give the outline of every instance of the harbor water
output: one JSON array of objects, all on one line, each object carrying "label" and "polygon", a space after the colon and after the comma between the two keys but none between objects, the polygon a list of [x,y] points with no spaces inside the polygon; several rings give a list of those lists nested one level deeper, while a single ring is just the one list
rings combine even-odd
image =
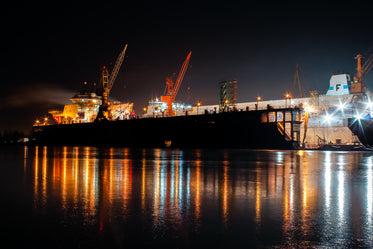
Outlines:
[{"label": "harbor water", "polygon": [[252,150],[203,150],[141,149],[97,147],[1,146],[0,151],[0,192],[2,216],[2,244],[7,248],[271,248],[371,248],[373,244],[373,152],[287,151]]}]

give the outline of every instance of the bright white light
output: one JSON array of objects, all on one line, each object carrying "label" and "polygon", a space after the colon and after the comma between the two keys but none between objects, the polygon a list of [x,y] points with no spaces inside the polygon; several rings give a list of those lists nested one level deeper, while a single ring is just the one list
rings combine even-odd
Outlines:
[{"label": "bright white light", "polygon": [[373,105],[373,101],[372,103],[370,100],[366,103],[367,108],[372,109]]},{"label": "bright white light", "polygon": [[341,110],[343,112],[345,108],[345,103],[340,103],[338,106],[338,110]]},{"label": "bright white light", "polygon": [[363,116],[360,114],[356,114],[354,117],[358,120],[361,121],[359,120],[363,119]]},{"label": "bright white light", "polygon": [[329,123],[333,120],[333,117],[327,113],[326,114],[324,117],[324,120]]},{"label": "bright white light", "polygon": [[312,106],[310,106],[306,105],[305,107],[305,111],[308,112],[312,112],[313,110]]}]

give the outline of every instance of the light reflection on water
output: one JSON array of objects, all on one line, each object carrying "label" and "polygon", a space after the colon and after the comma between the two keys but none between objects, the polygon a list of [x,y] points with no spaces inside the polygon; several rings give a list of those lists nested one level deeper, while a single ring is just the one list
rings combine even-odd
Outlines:
[{"label": "light reflection on water", "polygon": [[[48,210],[55,214],[55,218],[68,222],[81,221],[80,225],[98,227],[97,234],[115,234],[125,231],[150,244],[165,240],[180,247],[204,247],[209,244],[224,248],[228,245],[243,246],[253,245],[257,246],[304,247],[312,246],[331,247],[371,246],[373,242],[373,155],[369,153],[355,153],[304,151],[190,150],[174,150],[152,149],[133,150],[126,148],[62,147],[24,147],[24,173],[32,179],[33,198],[33,209],[37,212]],[[134,244],[130,237],[123,235],[113,243],[122,245],[127,243]],[[142,234],[133,234],[141,230]],[[134,229],[134,224],[141,229]],[[91,232],[88,236],[96,236]]]}]

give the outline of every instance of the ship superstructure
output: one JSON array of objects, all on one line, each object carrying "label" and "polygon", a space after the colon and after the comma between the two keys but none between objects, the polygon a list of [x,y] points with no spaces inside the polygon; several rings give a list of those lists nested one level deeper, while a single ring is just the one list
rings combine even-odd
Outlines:
[{"label": "ship superstructure", "polygon": [[95,93],[94,92],[90,93],[83,93],[76,94],[71,100],[73,104],[65,105],[62,111],[60,110],[54,110],[48,111],[53,117],[57,124],[83,123],[93,122],[97,115],[99,108],[102,103],[102,98]]},{"label": "ship superstructure", "polygon": [[[48,112],[52,115],[57,124],[87,123],[94,122],[96,119],[99,112],[99,109],[102,104],[102,97],[97,95],[95,92],[84,92],[75,95],[70,99],[73,104],[65,105],[62,111],[60,110],[52,110]],[[130,118],[131,114],[133,110],[133,103],[122,103],[118,101],[111,101],[108,105],[108,114],[112,120],[122,120]]]},{"label": "ship superstructure", "polygon": [[[167,114],[168,107],[168,103],[166,102],[162,102],[159,98],[155,98],[151,100],[150,100],[148,106],[144,108],[145,115],[144,113],[143,117],[145,118],[158,117],[165,117]],[[192,105],[179,102],[173,102],[171,106],[172,106],[173,114],[174,116],[178,116],[185,115],[185,113],[193,111],[192,110]]]}]

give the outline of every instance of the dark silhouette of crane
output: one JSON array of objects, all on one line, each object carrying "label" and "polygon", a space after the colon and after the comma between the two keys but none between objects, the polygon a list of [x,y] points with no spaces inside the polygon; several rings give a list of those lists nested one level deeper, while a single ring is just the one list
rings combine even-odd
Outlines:
[{"label": "dark silhouette of crane", "polygon": [[109,95],[114,83],[118,73],[123,61],[127,47],[127,43],[124,48],[117,58],[115,65],[111,74],[109,75],[108,69],[104,66],[102,70],[102,103],[99,109],[99,111],[97,115],[96,120],[97,121],[107,120],[109,115],[108,114],[109,100],[108,102]]}]

